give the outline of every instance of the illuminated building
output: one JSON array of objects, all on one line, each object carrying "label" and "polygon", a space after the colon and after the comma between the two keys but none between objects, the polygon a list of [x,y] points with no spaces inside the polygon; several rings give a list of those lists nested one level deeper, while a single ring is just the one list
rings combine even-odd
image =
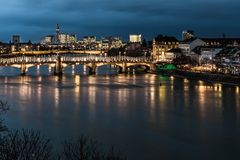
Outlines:
[{"label": "illuminated building", "polygon": [[34,47],[34,46],[31,42],[30,40],[29,42],[27,42],[15,44],[14,43],[10,44],[11,48],[11,52],[19,51],[23,52],[28,51],[32,51]]},{"label": "illuminated building", "polygon": [[101,42],[101,49],[106,50],[110,48],[110,44],[108,43],[110,43],[108,39],[103,39]]},{"label": "illuminated building", "polygon": [[142,42],[142,38],[141,34],[137,35],[133,34],[130,34],[129,37],[129,42],[132,43],[141,43]]},{"label": "illuminated building", "polygon": [[229,46],[239,46],[240,42],[240,38],[199,38],[207,44],[204,45],[209,46],[220,46],[224,47]]},{"label": "illuminated building", "polygon": [[182,49],[178,48],[174,48],[172,49],[167,51],[165,55],[167,55],[165,57],[167,61],[174,61],[172,60],[178,57],[181,57],[183,54]]},{"label": "illuminated building", "polygon": [[195,48],[194,48],[191,53],[191,55],[190,53],[191,59],[195,60],[199,64],[201,65],[202,64],[212,63],[212,61],[219,52],[221,52],[222,48],[223,47],[215,46],[199,46]]},{"label": "illuminated building", "polygon": [[109,36],[111,37],[106,37],[101,40],[102,44],[101,42],[102,46],[102,49],[106,49],[119,48],[124,46],[124,44],[122,40],[118,37],[113,37]]},{"label": "illuminated building", "polygon": [[194,31],[190,30],[184,30],[182,33],[182,40],[186,40],[189,39],[194,38]]},{"label": "illuminated building", "polygon": [[175,37],[173,37],[158,35],[157,37],[153,39],[153,57],[155,61],[167,61],[166,57],[166,55],[167,57],[166,52],[174,48],[178,48],[179,42]]},{"label": "illuminated building", "polygon": [[11,45],[8,43],[4,43],[0,42],[0,53],[2,54],[6,54],[10,52],[11,50]]},{"label": "illuminated building", "polygon": [[51,35],[50,35],[43,37],[41,41],[41,44],[54,44],[55,40],[55,36]]},{"label": "illuminated building", "polygon": [[68,42],[71,43],[76,43],[77,41],[77,35],[75,34],[70,34],[69,37]]},{"label": "illuminated building", "polygon": [[78,42],[77,41],[76,35],[64,34],[60,34],[59,38],[61,38],[59,40],[60,44],[70,44]]},{"label": "illuminated building", "polygon": [[198,38],[193,38],[189,39],[185,39],[185,40],[180,42],[179,47],[185,55],[190,55],[191,51],[195,48],[199,46],[205,46],[206,44],[204,41]]},{"label": "illuminated building", "polygon": [[98,40],[96,40],[96,36],[84,36],[83,39],[83,43],[86,44],[94,43]]},{"label": "illuminated building", "polygon": [[[72,44],[77,42],[77,40],[76,35],[66,34],[60,34],[59,36],[59,40],[57,41],[60,41],[56,44]],[[49,35],[44,37],[43,37],[41,41],[41,44],[47,44],[45,45],[55,44],[56,40],[55,42],[55,36],[51,35]]]},{"label": "illuminated building", "polygon": [[83,49],[84,48],[86,50],[99,50],[101,47],[101,41],[97,41],[97,40],[96,36],[84,36],[82,40],[83,41],[78,41],[79,45],[80,43]]},{"label": "illuminated building", "polygon": [[227,47],[223,49],[217,54],[216,55],[215,60],[217,63],[217,68],[218,72],[224,73],[225,74],[229,74],[240,75],[240,47],[234,47],[230,46],[232,47]]},{"label": "illuminated building", "polygon": [[201,46],[214,47],[222,47],[222,48],[231,46],[236,47],[238,47],[240,43],[240,38],[193,38],[189,39],[186,39],[181,42],[180,41],[179,47],[183,52],[184,53],[187,55],[191,54],[191,51],[197,47]]}]

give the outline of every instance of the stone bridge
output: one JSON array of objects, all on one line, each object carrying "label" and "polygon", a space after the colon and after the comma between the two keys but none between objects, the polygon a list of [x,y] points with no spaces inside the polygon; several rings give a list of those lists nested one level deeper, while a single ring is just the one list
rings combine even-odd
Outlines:
[{"label": "stone bridge", "polygon": [[143,57],[139,57],[117,56],[111,56],[113,57],[106,56],[92,55],[70,54],[59,54],[37,55],[21,55],[18,54],[14,55],[10,55],[0,56],[0,66],[9,66],[16,67],[20,69],[22,75],[25,75],[28,70],[28,68],[35,66],[43,65],[47,65],[54,68],[54,74],[57,75],[61,75],[63,72],[64,68],[70,65],[83,65],[88,67],[89,69],[89,73],[91,74],[95,74],[98,67],[105,65],[113,65],[118,67],[119,69],[119,73],[123,73],[127,71],[127,68],[134,66],[145,66],[146,70],[150,70],[154,71],[156,69],[155,65],[151,59],[151,58]]}]

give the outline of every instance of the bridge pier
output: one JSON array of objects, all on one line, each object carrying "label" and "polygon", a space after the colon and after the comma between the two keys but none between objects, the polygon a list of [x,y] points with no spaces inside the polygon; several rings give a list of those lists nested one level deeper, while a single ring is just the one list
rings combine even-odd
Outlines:
[{"label": "bridge pier", "polygon": [[61,56],[58,56],[57,59],[56,63],[54,67],[54,75],[62,75],[63,73],[63,69],[61,60]]},{"label": "bridge pier", "polygon": [[124,62],[122,65],[122,66],[119,71],[119,73],[126,73],[127,71],[127,64]]},{"label": "bridge pier", "polygon": [[154,72],[157,70],[156,64],[152,63],[150,66],[150,70]]},{"label": "bridge pier", "polygon": [[24,63],[22,64],[21,65],[21,69],[20,67],[21,73],[21,75],[24,76],[26,75],[27,69],[26,64]]},{"label": "bridge pier", "polygon": [[92,74],[96,74],[96,68],[97,68],[95,63],[93,64],[89,67],[89,75]]}]

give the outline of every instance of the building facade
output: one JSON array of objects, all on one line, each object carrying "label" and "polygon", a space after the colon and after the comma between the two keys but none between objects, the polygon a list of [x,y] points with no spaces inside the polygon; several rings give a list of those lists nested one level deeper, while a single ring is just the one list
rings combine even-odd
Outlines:
[{"label": "building facade", "polygon": [[182,31],[182,40],[186,40],[189,39],[194,38],[194,31],[190,30],[186,30]]},{"label": "building facade", "polygon": [[20,42],[20,36],[18,35],[13,35],[12,38],[12,43],[15,44],[19,44]]},{"label": "building facade", "polygon": [[167,61],[167,51],[172,50],[170,49],[178,48],[179,42],[175,37],[172,37],[159,35],[158,37],[157,35],[157,37],[153,39],[153,48],[152,55],[154,60],[157,61]]},{"label": "building facade", "polygon": [[141,34],[135,35],[137,34],[130,34],[129,37],[129,42],[132,43],[141,43],[142,41],[142,35]]},{"label": "building facade", "polygon": [[48,35],[42,38],[40,43],[43,44],[54,44],[55,42],[55,36],[53,35]]}]

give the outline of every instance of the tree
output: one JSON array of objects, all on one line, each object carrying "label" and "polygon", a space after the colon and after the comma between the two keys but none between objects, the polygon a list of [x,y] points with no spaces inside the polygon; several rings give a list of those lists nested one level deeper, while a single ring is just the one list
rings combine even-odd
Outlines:
[{"label": "tree", "polygon": [[51,141],[42,136],[39,132],[35,132],[31,130],[23,130],[21,131],[11,131],[5,136],[0,140],[0,159],[3,160],[49,160],[51,157],[51,147],[49,143]]},{"label": "tree", "polygon": [[65,141],[65,143],[63,145],[63,151],[60,157],[64,160],[66,159],[71,160],[122,160],[127,159],[117,155],[116,154],[113,147],[107,152],[103,152],[105,151],[99,149],[99,144],[98,142],[91,139],[88,137],[82,136],[76,141]]},{"label": "tree", "polygon": [[[9,110],[9,106],[8,103],[0,100],[0,115],[1,115],[5,113],[6,113],[7,110]],[[0,117],[0,133],[3,132],[7,131],[7,127],[3,124],[3,121]]]},{"label": "tree", "polygon": [[[30,130],[14,131],[9,131],[5,125],[4,126],[3,121],[4,120],[0,119],[0,134],[1,132],[0,141],[0,159],[3,160],[36,160],[34,159],[41,160],[47,160],[50,158],[51,152],[51,148],[49,142],[49,140],[42,136],[41,136],[39,132],[35,132]],[[1,101],[0,102],[0,115],[4,114],[8,109],[9,111],[9,106],[7,102]]]}]

